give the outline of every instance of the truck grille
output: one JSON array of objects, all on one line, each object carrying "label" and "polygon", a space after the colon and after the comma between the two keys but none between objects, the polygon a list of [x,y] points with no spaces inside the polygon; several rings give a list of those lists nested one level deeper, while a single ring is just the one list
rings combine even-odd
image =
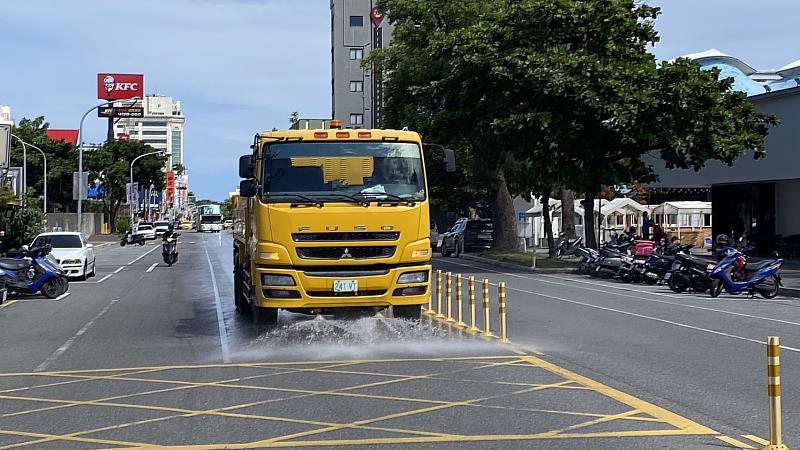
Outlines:
[{"label": "truck grille", "polygon": [[325,232],[323,233],[298,233],[292,234],[292,239],[296,242],[325,242],[348,241],[394,241],[399,239],[400,232]]},{"label": "truck grille", "polygon": [[297,253],[300,258],[307,259],[321,259],[336,260],[386,258],[392,257],[396,250],[395,246],[367,246],[363,247],[314,247],[298,248]]}]

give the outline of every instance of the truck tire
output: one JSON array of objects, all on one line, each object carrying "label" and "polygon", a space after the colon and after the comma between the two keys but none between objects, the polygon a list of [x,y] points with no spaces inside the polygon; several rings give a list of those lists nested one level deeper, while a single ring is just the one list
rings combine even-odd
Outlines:
[{"label": "truck tire", "polygon": [[251,304],[249,306],[251,314],[252,322],[257,333],[259,334],[272,328],[277,325],[278,319],[278,308],[264,308]]},{"label": "truck tire", "polygon": [[415,321],[419,321],[421,316],[421,305],[394,305],[393,308],[393,314],[394,318],[405,319]]},{"label": "truck tire", "polygon": [[243,298],[242,279],[242,272],[240,264],[239,265],[238,251],[234,249],[233,256],[233,268],[234,277],[233,275],[234,293],[234,302],[237,312],[241,314],[245,312],[246,307],[245,306],[246,302]]}]

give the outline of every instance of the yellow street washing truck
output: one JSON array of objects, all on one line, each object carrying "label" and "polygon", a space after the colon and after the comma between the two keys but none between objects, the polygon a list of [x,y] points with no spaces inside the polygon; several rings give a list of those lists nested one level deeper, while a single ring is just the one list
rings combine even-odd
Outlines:
[{"label": "yellow street washing truck", "polygon": [[239,162],[240,192],[234,218],[234,247],[233,251],[235,303],[239,311],[250,314],[257,325],[276,323],[279,309],[311,314],[334,314],[357,310],[376,310],[392,307],[395,317],[419,319],[421,305],[428,302],[431,273],[431,258],[429,206],[421,138],[416,132],[392,130],[336,129],[320,130],[275,130],[257,134],[250,154],[241,157]]}]

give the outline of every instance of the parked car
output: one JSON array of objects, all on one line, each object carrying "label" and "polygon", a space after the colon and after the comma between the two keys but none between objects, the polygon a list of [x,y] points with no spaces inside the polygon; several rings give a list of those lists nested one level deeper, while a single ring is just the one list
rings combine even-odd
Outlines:
[{"label": "parked car", "polygon": [[156,233],[151,222],[140,222],[137,224],[134,234],[144,234],[145,239],[154,240],[156,237]]},{"label": "parked car", "polygon": [[440,249],[443,256],[447,257],[453,254],[457,256],[464,252],[487,249],[491,248],[493,241],[493,225],[490,219],[471,220],[463,218],[457,220],[451,229],[443,235]]},{"label": "parked car", "polygon": [[157,237],[159,237],[164,234],[168,230],[169,226],[169,222],[167,221],[157,221],[153,223],[154,227],[154,230]]},{"label": "parked car", "polygon": [[58,263],[63,269],[67,277],[84,279],[95,276],[96,270],[96,262],[93,247],[82,233],[76,232],[51,232],[40,234],[35,238],[30,247],[31,248],[39,247],[48,244],[52,246],[51,253]]},{"label": "parked car", "polygon": [[228,219],[224,221],[223,226],[224,229],[232,229],[233,227],[233,220],[229,219]]}]

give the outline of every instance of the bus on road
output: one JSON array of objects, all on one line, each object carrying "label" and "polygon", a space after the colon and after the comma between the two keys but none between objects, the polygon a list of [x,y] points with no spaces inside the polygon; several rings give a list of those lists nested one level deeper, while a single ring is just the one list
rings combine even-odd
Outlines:
[{"label": "bus on road", "polygon": [[223,225],[223,215],[221,214],[220,205],[203,205],[198,207],[198,211],[196,217],[196,230],[199,232],[221,232]]}]

